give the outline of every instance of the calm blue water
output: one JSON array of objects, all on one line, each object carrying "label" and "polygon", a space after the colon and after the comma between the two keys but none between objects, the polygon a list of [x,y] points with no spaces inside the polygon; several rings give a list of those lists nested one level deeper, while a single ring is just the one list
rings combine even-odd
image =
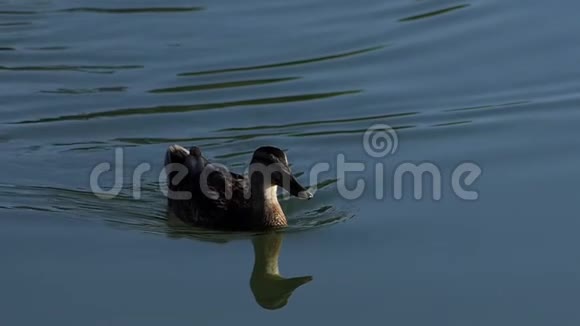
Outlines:
[{"label": "calm blue water", "polygon": [[[298,324],[491,325],[578,325],[580,314],[575,306],[580,296],[580,221],[578,216],[580,90],[577,2],[568,1],[368,1],[360,4],[346,1],[138,1],[0,1],[0,287],[0,323],[4,325],[157,325]],[[313,200],[306,202],[291,199],[283,202],[293,231],[272,238],[193,232],[166,226],[165,201],[158,178],[166,148],[173,143],[201,146],[205,155],[242,173],[255,147],[271,144],[285,149],[300,180],[308,185],[311,167],[328,162],[332,169],[320,175],[321,186]],[[409,178],[401,201],[393,198],[393,172],[405,163],[432,162],[442,175],[442,200],[432,200],[429,181],[425,198],[414,200]],[[123,192],[113,200],[98,199],[90,190],[90,172],[98,163],[114,161],[115,148],[124,148]],[[399,136],[396,154],[374,159],[364,151],[364,130],[378,123],[391,125]],[[463,162],[477,163],[483,173],[469,189],[480,193],[476,201],[463,201],[452,191],[451,174]],[[342,153],[348,162],[364,162],[366,170],[337,179],[336,159]],[[144,175],[141,199],[132,198],[132,170],[143,162],[153,169]],[[343,181],[352,189],[357,180],[365,180],[368,189],[357,200],[345,200],[338,190]],[[376,164],[384,164],[385,198],[375,199]],[[103,175],[102,185],[112,185],[113,174]],[[282,277],[269,272],[277,263]]]}]

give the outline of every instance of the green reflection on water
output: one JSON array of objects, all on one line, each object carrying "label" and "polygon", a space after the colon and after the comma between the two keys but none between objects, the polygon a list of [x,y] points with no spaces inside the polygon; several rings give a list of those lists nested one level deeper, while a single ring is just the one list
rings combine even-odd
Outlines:
[{"label": "green reflection on water", "polygon": [[81,7],[77,8],[72,8],[60,10],[60,12],[81,12],[94,13],[117,14],[123,14],[146,13],[169,13],[188,12],[199,11],[205,9],[202,7],[157,7],[135,8],[107,8],[85,7]]},{"label": "green reflection on water", "polygon": [[421,14],[403,18],[398,21],[402,22],[405,22],[423,19],[428,18],[447,13],[457,10],[465,8],[469,6],[469,4],[460,4],[462,5],[458,5],[451,7],[447,8],[433,11],[426,13]]},{"label": "green reflection on water", "polygon": [[223,73],[234,72],[248,71],[282,67],[298,65],[307,64],[336,59],[346,58],[348,57],[371,52],[383,49],[386,46],[382,45],[380,46],[376,46],[354,51],[319,57],[300,60],[290,61],[279,63],[261,65],[232,68],[221,69],[200,71],[194,72],[188,72],[179,74],[179,76],[192,76]]},{"label": "green reflection on water", "polygon": [[285,78],[276,78],[264,79],[246,80],[236,81],[216,83],[208,84],[192,85],[176,87],[168,88],[164,88],[154,89],[147,92],[151,93],[172,93],[189,92],[205,90],[218,89],[241,87],[260,85],[295,80],[299,79],[299,77],[287,77]]},{"label": "green reflection on water", "polygon": [[99,118],[153,114],[181,113],[204,110],[218,109],[239,106],[245,106],[260,105],[284,103],[314,100],[358,93],[362,90],[348,90],[335,92],[304,94],[298,95],[274,97],[246,100],[217,103],[210,103],[187,105],[165,106],[160,106],[140,108],[130,108],[83,114],[68,115],[64,116],[34,120],[21,121],[12,124],[44,123],[77,120],[87,120]]}]

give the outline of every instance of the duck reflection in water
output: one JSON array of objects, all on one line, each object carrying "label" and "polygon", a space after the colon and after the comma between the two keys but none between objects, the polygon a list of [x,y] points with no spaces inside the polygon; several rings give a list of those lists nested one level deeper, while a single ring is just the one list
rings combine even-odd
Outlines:
[{"label": "duck reflection in water", "polygon": [[312,280],[312,276],[305,276],[289,278],[285,278],[279,274],[279,258],[282,245],[283,236],[279,233],[270,233],[256,236],[252,239],[255,259],[250,282],[250,286],[257,303],[263,308],[272,310],[284,307],[287,303],[294,290]]},{"label": "duck reflection in water", "polygon": [[[250,278],[250,288],[257,303],[263,308],[271,310],[280,309],[287,305],[289,299],[296,289],[312,280],[312,276],[305,276],[286,278],[281,275],[279,267],[279,261],[284,235],[278,232],[270,231],[271,232],[255,235],[251,238],[254,254],[254,262],[252,272]],[[209,233],[202,231],[198,233],[183,224],[180,219],[176,218],[174,212],[168,210],[168,224],[170,228],[168,235],[173,238],[181,238],[186,237],[194,240],[221,243],[227,242],[231,240],[233,236],[226,233]]]}]

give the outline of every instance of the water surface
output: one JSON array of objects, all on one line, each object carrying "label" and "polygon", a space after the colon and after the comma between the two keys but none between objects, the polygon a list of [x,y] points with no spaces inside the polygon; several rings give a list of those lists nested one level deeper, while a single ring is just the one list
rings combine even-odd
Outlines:
[{"label": "water surface", "polygon": [[[575,305],[579,293],[578,182],[580,106],[576,3],[564,0],[549,6],[539,1],[371,1],[360,4],[344,1],[161,1],[25,1],[0,1],[0,194],[1,320],[4,325],[70,324],[153,325],[218,325],[241,323],[292,325],[324,321],[336,325],[371,323],[406,325],[576,325],[580,319]],[[321,175],[322,186],[312,201],[283,201],[293,228],[280,239],[279,270],[286,277],[313,277],[295,290],[287,303],[272,289],[269,307],[255,283],[256,246],[251,235],[191,234],[165,225],[165,202],[157,180],[166,148],[173,143],[201,146],[207,156],[242,173],[254,149],[267,143],[284,149],[301,181],[308,184],[308,170],[318,162],[330,163],[331,171]],[[390,187],[381,201],[371,188],[356,200],[345,200],[337,190],[336,159],[340,153],[349,161],[365,162],[366,171],[348,175],[349,187],[360,177],[372,186],[376,164],[385,164],[385,185],[390,185],[395,167],[405,162],[432,162],[442,171],[443,199],[413,199],[411,188],[397,201]],[[114,200],[102,200],[91,193],[89,172],[101,162],[114,162],[115,148],[124,148],[124,189]],[[362,144],[365,130],[378,122],[396,129],[399,140],[397,152],[381,159],[368,156]],[[463,201],[452,192],[450,175],[462,162],[475,162],[484,172],[472,188],[480,192],[478,201]],[[153,169],[144,175],[141,199],[132,198],[132,170],[143,162]],[[112,174],[107,174],[102,185],[112,184]]]}]

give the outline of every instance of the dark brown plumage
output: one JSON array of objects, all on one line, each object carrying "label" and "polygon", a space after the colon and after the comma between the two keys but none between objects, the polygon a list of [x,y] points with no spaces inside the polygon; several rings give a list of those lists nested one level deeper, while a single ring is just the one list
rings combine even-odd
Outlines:
[{"label": "dark brown plumage", "polygon": [[237,230],[253,230],[283,227],[287,225],[287,219],[277,199],[277,187],[281,186],[294,196],[305,199],[311,199],[313,195],[301,185],[292,174],[285,153],[278,148],[270,146],[260,147],[254,152],[249,168],[249,173],[247,177],[229,171],[225,166],[209,162],[197,146],[188,150],[178,145],[173,145],[167,150],[165,163],[168,179],[168,209],[170,216],[188,224],[207,228]]}]

